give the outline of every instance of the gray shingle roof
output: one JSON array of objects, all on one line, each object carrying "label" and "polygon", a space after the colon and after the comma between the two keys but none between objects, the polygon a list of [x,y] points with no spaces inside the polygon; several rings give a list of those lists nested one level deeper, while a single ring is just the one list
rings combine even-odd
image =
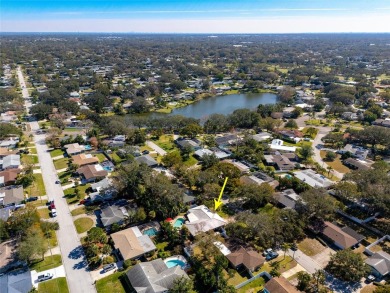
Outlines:
[{"label": "gray shingle roof", "polygon": [[383,276],[384,276],[390,273],[390,256],[388,253],[381,251],[374,253],[372,256],[365,260],[366,264],[370,265],[372,267],[377,271]]},{"label": "gray shingle roof", "polygon": [[168,268],[162,259],[157,259],[150,262],[140,263],[136,265],[126,273],[129,280],[136,292],[141,293],[162,293],[168,291],[172,286],[174,281],[182,276],[188,278],[187,274],[184,271],[180,266],[176,266],[171,268]]}]

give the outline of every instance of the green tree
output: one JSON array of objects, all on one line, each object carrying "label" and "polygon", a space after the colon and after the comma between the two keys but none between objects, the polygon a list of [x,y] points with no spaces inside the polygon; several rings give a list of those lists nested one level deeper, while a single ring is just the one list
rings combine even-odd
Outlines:
[{"label": "green tree", "polygon": [[291,244],[287,243],[283,243],[282,246],[282,250],[284,253],[283,259],[285,259],[286,252],[291,248]]},{"label": "green tree", "polygon": [[368,267],[365,263],[361,255],[362,254],[355,253],[350,249],[346,249],[338,251],[332,255],[328,264],[326,270],[334,276],[344,281],[353,282],[357,282],[361,280],[369,271]]},{"label": "green tree", "polygon": [[165,166],[169,167],[173,167],[171,166],[177,165],[181,163],[182,163],[182,158],[179,152],[177,151],[173,151],[168,153],[162,158],[162,162]]},{"label": "green tree", "polygon": [[309,145],[304,144],[300,149],[299,147],[297,151],[299,156],[305,161],[309,160],[313,155],[314,153],[312,147]]},{"label": "green tree", "polygon": [[298,127],[297,122],[293,119],[291,119],[287,121],[285,125],[286,128],[295,129],[299,128]]},{"label": "green tree", "polygon": [[182,276],[182,277],[175,279],[172,286],[169,291],[171,293],[187,293],[193,292],[193,289],[194,285],[192,279]]},{"label": "green tree", "polygon": [[22,260],[26,261],[29,265],[34,258],[35,260],[38,256],[44,259],[44,254],[47,250],[47,246],[44,238],[40,231],[35,229],[30,229],[20,243],[18,249],[18,257]]},{"label": "green tree", "polygon": [[325,160],[328,161],[333,162],[336,158],[337,157],[335,153],[331,151],[327,151],[325,156]]},{"label": "green tree", "polygon": [[90,243],[99,243],[104,244],[108,242],[108,240],[107,236],[105,232],[102,228],[98,227],[93,227],[87,232],[87,236],[86,241]]},{"label": "green tree", "polygon": [[215,154],[204,154],[201,159],[202,163],[202,167],[205,169],[207,169],[214,166],[219,163],[219,159],[217,158]]},{"label": "green tree", "polygon": [[332,217],[334,212],[336,208],[336,202],[333,198],[328,195],[327,191],[323,188],[312,188],[300,194],[300,198],[297,203],[296,207],[297,211],[303,215],[307,219],[315,218],[320,219],[328,219]]},{"label": "green tree", "polygon": [[193,123],[187,125],[183,128],[181,129],[180,133],[182,136],[186,136],[192,139],[196,137],[198,135],[202,133],[203,131],[202,127],[198,124]]}]

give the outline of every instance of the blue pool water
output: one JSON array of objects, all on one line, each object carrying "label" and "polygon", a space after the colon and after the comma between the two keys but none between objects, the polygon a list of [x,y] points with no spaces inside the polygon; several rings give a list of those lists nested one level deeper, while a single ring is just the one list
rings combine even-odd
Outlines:
[{"label": "blue pool water", "polygon": [[171,268],[177,266],[181,266],[183,269],[186,265],[183,261],[176,259],[172,259],[170,260],[169,260],[165,262],[168,268]]},{"label": "blue pool water", "polygon": [[108,167],[106,166],[102,168],[105,170],[111,172],[112,171],[111,167]]},{"label": "blue pool water", "polygon": [[86,151],[87,150],[91,150],[92,149],[91,145],[84,145]]},{"label": "blue pool water", "polygon": [[186,219],[180,218],[179,218],[175,220],[173,227],[178,228],[179,228],[184,224],[185,220]]},{"label": "blue pool water", "polygon": [[149,228],[145,230],[142,232],[144,235],[152,236],[155,236],[156,235],[158,231],[154,228]]}]

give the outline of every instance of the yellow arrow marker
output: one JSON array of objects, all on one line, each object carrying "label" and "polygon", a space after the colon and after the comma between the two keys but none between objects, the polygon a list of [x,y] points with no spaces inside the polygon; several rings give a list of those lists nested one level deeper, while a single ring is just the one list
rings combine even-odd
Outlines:
[{"label": "yellow arrow marker", "polygon": [[214,199],[215,206],[215,210],[219,209],[217,208],[221,206],[223,202],[221,200],[223,193],[225,187],[228,179],[228,177],[226,177],[222,188],[219,196],[218,199]]}]

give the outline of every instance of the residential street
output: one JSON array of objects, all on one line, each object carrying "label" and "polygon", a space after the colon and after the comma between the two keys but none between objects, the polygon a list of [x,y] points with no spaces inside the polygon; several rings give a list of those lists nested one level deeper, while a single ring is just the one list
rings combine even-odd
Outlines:
[{"label": "residential street", "polygon": [[[57,232],[57,238],[60,248],[63,262],[70,292],[75,293],[84,292],[82,293],[96,292],[90,272],[86,270],[87,265],[80,241],[74,226],[72,217],[62,189],[60,184],[54,184],[58,178],[57,173],[55,168],[47,146],[45,142],[45,134],[38,135],[36,132],[39,128],[38,122],[30,122],[31,130],[34,136],[34,140],[36,144],[37,153],[42,171],[43,179],[48,197],[54,199],[58,216],[56,219],[59,222],[60,228]],[[23,75],[19,66],[17,73],[22,89],[22,93],[25,100],[29,96],[26,87]],[[32,106],[30,102],[26,100],[25,105],[27,109]]]}]

